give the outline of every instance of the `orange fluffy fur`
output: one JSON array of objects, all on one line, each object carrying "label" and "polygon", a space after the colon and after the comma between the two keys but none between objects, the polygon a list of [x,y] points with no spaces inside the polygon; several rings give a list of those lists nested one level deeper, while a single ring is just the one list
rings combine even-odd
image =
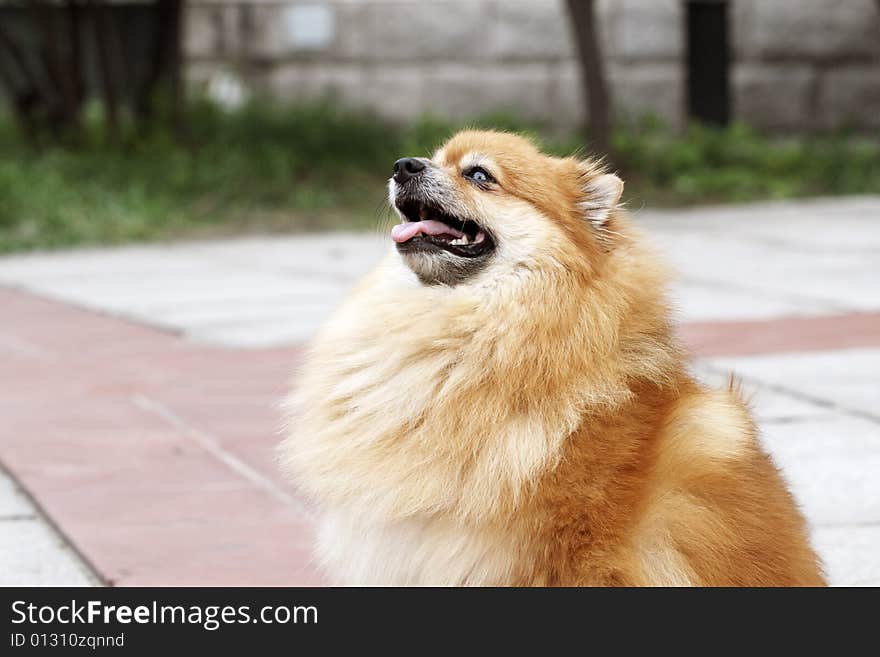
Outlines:
[{"label": "orange fluffy fur", "polygon": [[[316,339],[289,404],[289,430],[281,449],[286,469],[321,509],[317,555],[335,582],[350,584],[426,585],[822,585],[823,577],[800,514],[782,478],[758,442],[756,428],[737,389],[706,390],[689,376],[672,330],[664,294],[666,274],[618,205],[621,183],[594,162],[545,156],[523,137],[503,133],[470,131],[456,135],[431,160],[452,187],[450,201],[494,232],[498,248],[486,270],[460,285],[422,285],[396,252],[364,279]],[[477,160],[498,179],[492,190],[477,189],[461,176],[462,168]]]}]

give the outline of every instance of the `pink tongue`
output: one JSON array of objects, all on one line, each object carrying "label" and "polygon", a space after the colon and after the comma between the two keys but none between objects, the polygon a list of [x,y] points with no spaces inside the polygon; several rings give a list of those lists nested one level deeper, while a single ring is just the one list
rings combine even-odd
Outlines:
[{"label": "pink tongue", "polygon": [[393,227],[391,235],[393,240],[398,243],[404,243],[419,234],[425,234],[434,236],[447,235],[455,239],[462,237],[463,233],[441,222],[434,220],[426,220],[417,222],[406,222]]}]

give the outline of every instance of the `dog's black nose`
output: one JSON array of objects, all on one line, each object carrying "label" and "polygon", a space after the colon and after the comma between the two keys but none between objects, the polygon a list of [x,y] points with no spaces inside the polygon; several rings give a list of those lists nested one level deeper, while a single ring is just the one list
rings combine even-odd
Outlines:
[{"label": "dog's black nose", "polygon": [[396,182],[403,183],[415,176],[425,169],[425,164],[416,158],[403,158],[396,161],[393,169],[394,173],[393,177]]}]

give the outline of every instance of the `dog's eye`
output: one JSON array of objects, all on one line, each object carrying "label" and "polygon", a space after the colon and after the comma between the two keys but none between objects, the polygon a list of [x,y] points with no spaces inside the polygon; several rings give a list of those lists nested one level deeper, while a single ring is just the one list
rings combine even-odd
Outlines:
[{"label": "dog's eye", "polygon": [[494,182],[494,178],[486,170],[481,167],[472,167],[464,171],[465,177],[477,183],[485,183]]}]

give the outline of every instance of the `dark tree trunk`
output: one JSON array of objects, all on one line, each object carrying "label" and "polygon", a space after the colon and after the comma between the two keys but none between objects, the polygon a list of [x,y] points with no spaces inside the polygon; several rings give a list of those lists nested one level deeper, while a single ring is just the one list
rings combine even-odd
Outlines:
[{"label": "dark tree trunk", "polygon": [[24,133],[36,144],[38,136],[46,132],[57,138],[77,135],[70,128],[80,128],[81,109],[88,94],[84,69],[89,51],[95,53],[98,69],[97,92],[103,101],[107,133],[111,141],[118,141],[123,110],[128,110],[136,120],[150,119],[154,112],[153,104],[158,86],[166,86],[170,103],[170,121],[176,134],[183,137],[185,112],[182,74],[182,24],[183,0],[154,0],[155,26],[145,74],[138,77],[134,50],[121,41],[119,15],[109,0],[24,0],[26,18],[37,37],[36,43],[29,44],[24,32],[19,35],[0,23],[0,85],[6,88],[12,107]]},{"label": "dark tree trunk", "polygon": [[106,2],[96,2],[92,0],[88,5],[91,11],[92,23],[96,40],[101,88],[109,137],[111,141],[117,141],[119,132],[120,75],[118,74],[121,54],[113,20]]},{"label": "dark tree trunk", "polygon": [[591,144],[594,150],[604,155],[610,153],[610,115],[609,100],[598,33],[594,0],[567,0],[567,5],[573,29],[579,59],[582,81],[582,90],[585,95],[588,112],[587,131],[586,138]]},{"label": "dark tree trunk", "polygon": [[134,99],[134,112],[141,119],[150,119],[153,115],[156,89],[163,84],[167,84],[167,90],[170,96],[173,129],[179,137],[183,131],[183,107],[184,103],[181,68],[183,0],[157,0],[156,30],[151,46],[147,72],[144,80]]},{"label": "dark tree trunk", "polygon": [[185,137],[184,106],[184,95],[182,71],[182,22],[183,4],[182,0],[160,0],[160,5],[164,5],[162,12],[160,25],[161,31],[158,40],[166,54],[164,70],[167,76],[171,97],[172,128],[179,138]]},{"label": "dark tree trunk", "polygon": [[34,123],[34,116],[42,102],[38,88],[20,49],[15,42],[0,25],[0,81],[6,89],[17,120],[25,137],[30,143],[35,143],[36,135],[36,127]]},{"label": "dark tree trunk", "polygon": [[31,0],[30,5],[32,9],[42,37],[42,53],[45,69],[51,82],[51,88],[55,96],[52,101],[54,123],[62,128],[77,124],[79,117],[79,110],[74,83],[69,67],[70,57],[65,57],[62,51],[63,41],[59,40],[59,32],[53,5],[43,0]]},{"label": "dark tree trunk", "polygon": [[11,100],[16,116],[27,139],[35,146],[40,117],[47,118],[52,114],[53,97],[42,82],[38,71],[34,71],[24,51],[14,37],[0,23],[0,55],[4,59],[0,63],[0,76]]},{"label": "dark tree trunk", "polygon": [[68,59],[68,71],[77,109],[85,99],[86,91],[82,68],[82,44],[81,40],[82,18],[79,0],[66,0],[66,25],[69,48]]}]

